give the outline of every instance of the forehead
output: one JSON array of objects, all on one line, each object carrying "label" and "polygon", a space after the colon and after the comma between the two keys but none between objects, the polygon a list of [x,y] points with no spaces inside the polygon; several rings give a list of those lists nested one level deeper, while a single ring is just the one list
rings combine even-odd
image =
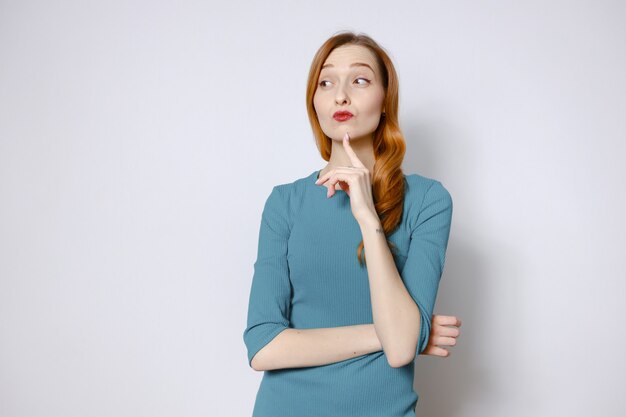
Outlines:
[{"label": "forehead", "polygon": [[[344,45],[334,49],[329,55],[325,61],[323,67],[328,64],[333,65],[332,69],[346,70],[350,69],[350,65],[354,63],[365,63],[372,67],[374,71],[377,71],[377,65],[374,54],[366,47],[359,45]],[[326,70],[330,68],[322,68]]]}]

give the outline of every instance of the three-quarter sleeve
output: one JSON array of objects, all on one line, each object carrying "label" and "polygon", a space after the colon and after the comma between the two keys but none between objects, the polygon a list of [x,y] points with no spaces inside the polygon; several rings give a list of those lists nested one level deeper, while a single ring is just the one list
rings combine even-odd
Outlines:
[{"label": "three-quarter sleeve", "polygon": [[243,334],[243,338],[248,352],[248,361],[250,368],[254,355],[272,340],[281,332],[289,327],[291,295],[291,287],[287,257],[288,241],[290,230],[286,199],[280,186],[275,186],[266,200],[262,214],[259,234],[257,258],[255,263],[249,299],[247,319],[247,326]]},{"label": "three-quarter sleeve", "polygon": [[420,332],[417,347],[416,356],[424,351],[428,343],[430,333],[433,310],[445,261],[445,256],[450,232],[453,207],[451,195],[439,181],[435,181],[426,192],[415,223],[412,227],[408,252],[406,261],[402,269],[401,276],[406,288],[416,303],[420,312],[421,321]]}]

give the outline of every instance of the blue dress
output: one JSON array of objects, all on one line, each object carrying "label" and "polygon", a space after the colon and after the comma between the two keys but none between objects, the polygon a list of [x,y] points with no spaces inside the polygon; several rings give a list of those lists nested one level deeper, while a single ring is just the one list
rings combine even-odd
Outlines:
[{"label": "blue dress", "polygon": [[[265,203],[261,218],[257,255],[251,285],[246,328],[242,335],[247,349],[249,365],[257,352],[287,328],[320,328],[373,323],[367,268],[357,261],[357,248],[362,239],[361,230],[352,213],[348,194],[339,189],[332,198],[326,198],[327,187],[315,184],[318,174],[317,170],[308,176],[289,183],[274,186]],[[402,367],[392,368],[382,350],[321,366],[287,368],[265,371],[255,401],[253,417],[414,417],[418,396],[413,387],[414,375],[414,361]],[[397,246],[399,252],[394,259],[406,288],[419,308],[422,323],[415,357],[427,347],[433,310],[444,265],[452,217],[452,200],[450,194],[439,181],[416,174],[405,175],[405,190],[402,220],[397,229],[386,237]]]}]

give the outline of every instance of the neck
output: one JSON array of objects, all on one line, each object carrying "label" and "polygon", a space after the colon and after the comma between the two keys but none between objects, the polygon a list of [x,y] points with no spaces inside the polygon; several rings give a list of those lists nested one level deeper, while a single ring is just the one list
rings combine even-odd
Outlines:
[{"label": "neck", "polygon": [[[370,134],[362,137],[350,138],[350,145],[356,154],[358,158],[371,173],[375,163],[375,159],[373,149],[373,136]],[[320,175],[323,175],[330,170],[336,167],[343,166],[351,166],[352,164],[344,148],[343,139],[339,140],[332,140],[331,155],[327,165],[323,169]]]}]

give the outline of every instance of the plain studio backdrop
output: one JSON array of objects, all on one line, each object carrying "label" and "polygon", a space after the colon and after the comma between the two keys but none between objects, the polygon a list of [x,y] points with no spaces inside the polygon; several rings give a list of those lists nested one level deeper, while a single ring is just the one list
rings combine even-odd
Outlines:
[{"label": "plain studio backdrop", "polygon": [[626,5],[619,1],[341,1],[289,2],[127,1],[0,1],[0,415],[4,417],[250,416],[262,374],[248,367],[243,334],[263,203],[274,185],[294,181],[326,165],[316,149],[305,108],[305,82],[315,50],[336,31],[346,29],[369,34],[390,52],[400,79],[400,123],[408,144],[403,170],[441,180],[454,198],[454,213],[447,260],[434,313],[456,315],[463,320],[462,333],[449,359],[421,355],[415,363],[418,417],[617,416],[626,412],[623,390],[624,360],[625,233]]}]

